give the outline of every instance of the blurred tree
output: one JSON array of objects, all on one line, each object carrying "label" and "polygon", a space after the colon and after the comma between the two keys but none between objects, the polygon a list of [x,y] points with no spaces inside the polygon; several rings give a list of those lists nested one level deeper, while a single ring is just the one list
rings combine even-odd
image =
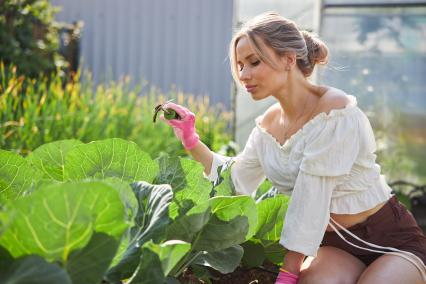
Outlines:
[{"label": "blurred tree", "polygon": [[48,0],[0,0],[0,61],[3,61],[6,66],[11,65],[17,66],[17,74],[24,75],[34,78],[38,76],[42,73],[49,74],[58,70],[62,70],[67,67],[67,63],[58,52],[59,45],[58,28],[54,20],[54,14],[58,10],[50,4]]}]

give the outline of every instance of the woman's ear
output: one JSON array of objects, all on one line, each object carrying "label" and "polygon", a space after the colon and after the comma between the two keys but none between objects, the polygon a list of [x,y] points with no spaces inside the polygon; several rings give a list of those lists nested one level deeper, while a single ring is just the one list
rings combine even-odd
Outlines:
[{"label": "woman's ear", "polygon": [[288,52],[282,57],[285,70],[289,71],[294,66],[296,65],[296,53],[294,52]]}]

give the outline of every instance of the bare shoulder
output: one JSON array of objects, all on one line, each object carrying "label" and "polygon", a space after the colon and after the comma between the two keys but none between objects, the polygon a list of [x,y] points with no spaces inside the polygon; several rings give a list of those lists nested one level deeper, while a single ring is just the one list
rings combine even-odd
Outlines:
[{"label": "bare shoulder", "polygon": [[345,92],[341,90],[334,88],[330,88],[325,94],[321,96],[318,102],[318,105],[316,113],[320,113],[322,112],[329,113],[331,110],[336,109],[341,109],[346,107],[350,102],[350,100]]},{"label": "bare shoulder", "polygon": [[276,103],[271,106],[263,113],[260,123],[262,127],[267,128],[271,125],[280,114],[281,112],[281,107],[279,103]]}]

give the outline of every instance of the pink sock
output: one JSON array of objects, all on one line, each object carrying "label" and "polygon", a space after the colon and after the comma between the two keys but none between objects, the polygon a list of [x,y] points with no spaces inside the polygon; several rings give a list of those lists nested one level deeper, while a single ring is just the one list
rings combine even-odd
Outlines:
[{"label": "pink sock", "polygon": [[287,271],[280,271],[280,272],[276,280],[275,284],[297,284],[298,278],[300,278],[296,275]]}]

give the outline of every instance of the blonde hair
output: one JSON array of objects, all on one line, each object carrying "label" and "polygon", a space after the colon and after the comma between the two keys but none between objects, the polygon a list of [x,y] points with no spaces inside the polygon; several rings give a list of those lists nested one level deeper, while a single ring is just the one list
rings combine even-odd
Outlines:
[{"label": "blonde hair", "polygon": [[246,37],[258,57],[273,68],[277,68],[272,59],[269,58],[259,43],[259,38],[266,45],[273,49],[278,56],[282,56],[289,52],[295,52],[298,67],[305,77],[309,77],[312,73],[316,64],[326,64],[328,60],[328,48],[322,41],[307,31],[300,31],[294,22],[285,18],[274,12],[268,12],[257,16],[245,24],[233,37],[231,41],[229,54],[231,66],[232,76],[236,82],[240,82],[238,66],[236,56],[236,47],[239,41],[242,37]]}]

